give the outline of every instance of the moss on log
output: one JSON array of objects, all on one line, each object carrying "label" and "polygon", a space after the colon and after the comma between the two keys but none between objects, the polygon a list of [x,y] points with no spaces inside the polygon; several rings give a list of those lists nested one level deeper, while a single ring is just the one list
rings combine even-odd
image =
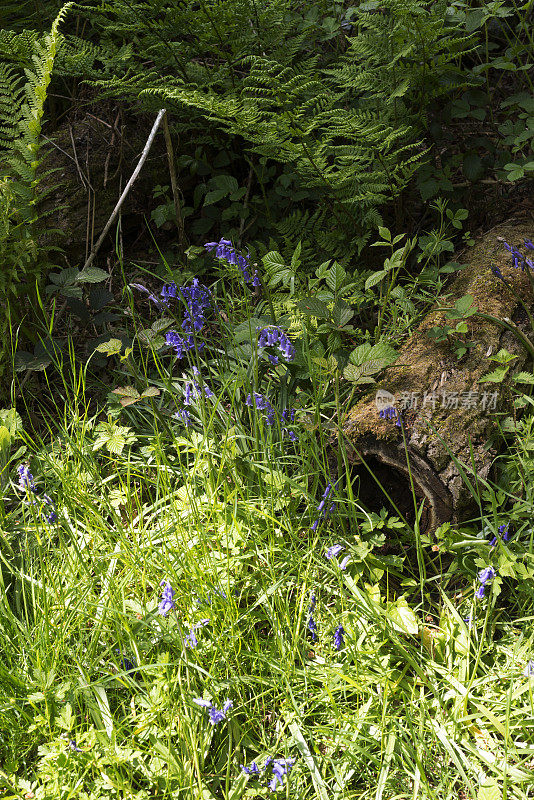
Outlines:
[{"label": "moss on log", "polygon": [[[363,398],[350,410],[343,425],[350,457],[355,462],[362,460],[369,465],[378,463],[394,471],[406,497],[412,497],[408,460],[418,502],[424,500],[423,528],[430,532],[446,521],[457,521],[477,509],[457,462],[461,463],[471,482],[487,477],[496,454],[492,441],[499,417],[513,413],[509,376],[501,383],[480,383],[480,378],[498,366],[488,357],[504,348],[516,356],[511,372],[524,368],[530,359],[526,350],[512,333],[475,315],[466,319],[468,331],[465,337],[475,343],[460,362],[448,343],[436,343],[427,333],[433,326],[445,324],[445,311],[435,306],[401,348],[399,357],[370,395]],[[528,275],[511,266],[510,254],[504,248],[503,241],[519,246],[525,238],[532,238],[533,225],[511,222],[493,229],[462,256],[466,266],[452,281],[439,305],[450,307],[462,296],[470,294],[478,311],[501,319],[510,318],[529,336],[530,330],[524,309],[510,294],[500,280],[491,273],[491,266],[497,266],[516,293],[530,306],[533,300]],[[394,394],[394,407],[402,410],[403,428],[379,417],[376,401],[377,389]]]}]

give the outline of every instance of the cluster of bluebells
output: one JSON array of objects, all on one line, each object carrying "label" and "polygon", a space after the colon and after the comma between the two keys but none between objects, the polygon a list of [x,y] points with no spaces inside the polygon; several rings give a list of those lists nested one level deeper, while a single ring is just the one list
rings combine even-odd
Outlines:
[{"label": "cluster of bluebells", "polygon": [[[337,557],[345,548],[341,544],[337,544],[332,546],[326,550],[325,557],[330,560]],[[345,556],[339,564],[340,570],[345,570],[348,563],[350,559],[350,556]]]},{"label": "cluster of bluebells", "polygon": [[[215,395],[205,381],[201,387],[198,381],[194,380],[191,382],[187,382],[184,389],[184,405],[191,405],[193,401],[199,398],[203,395],[207,398],[213,398]],[[195,377],[199,377],[200,373],[197,367],[193,365],[193,372]]]},{"label": "cluster of bluebells", "polygon": [[[179,287],[172,283],[164,287],[166,300],[180,296],[184,301],[186,308],[181,326],[186,336],[181,335],[173,329],[167,333],[165,338],[167,345],[172,346],[175,350],[177,357],[182,358],[185,353],[195,348],[195,341],[194,334],[200,332],[205,324],[205,311],[211,307],[211,295],[208,289],[195,278],[192,285]],[[203,343],[197,343],[197,349],[202,350]]]},{"label": "cluster of bluebells", "polygon": [[272,426],[275,421],[275,410],[267,398],[259,393],[254,392],[253,395],[249,394],[246,399],[246,405],[250,407],[254,406],[258,410],[262,411],[266,424]]},{"label": "cluster of bluebells", "polygon": [[334,630],[334,644],[335,648],[339,651],[343,648],[344,644],[344,629],[341,624]]},{"label": "cluster of bluebells", "polygon": [[401,428],[401,414],[392,406],[382,409],[379,413],[379,418],[390,421],[391,420],[396,419],[396,426]]},{"label": "cluster of bluebells", "polygon": [[195,631],[209,624],[211,619],[207,618],[192,625],[188,634],[184,638],[184,643],[186,647],[197,648],[198,642]]},{"label": "cluster of bluebells", "polygon": [[208,252],[213,252],[216,258],[225,260],[230,264],[238,266],[241,271],[244,281],[248,284],[252,283],[253,287],[259,287],[261,283],[256,269],[251,277],[250,273],[251,269],[249,253],[246,256],[236,250],[231,241],[221,238],[219,242],[210,242],[203,244]]},{"label": "cluster of bluebells", "polygon": [[[523,255],[518,248],[505,242],[504,243],[504,247],[511,255],[511,264],[513,268],[523,271],[527,268],[534,269],[534,262]],[[491,269],[492,273],[502,281],[506,283],[501,271],[498,266],[492,266]],[[534,250],[534,245],[532,241],[528,239],[524,239],[524,245],[526,249],[531,251]]]},{"label": "cluster of bluebells", "polygon": [[287,426],[294,423],[295,415],[295,409],[291,409],[285,408],[281,415],[282,434],[287,436],[294,442],[298,442],[298,437],[295,432],[288,427]]},{"label": "cluster of bluebells", "polygon": [[[206,382],[202,382],[202,387],[198,381],[195,380],[186,382],[184,389],[184,405],[189,406],[196,400],[203,396],[207,398],[212,398],[215,396],[213,392]],[[184,409],[179,409],[172,415],[177,419],[181,421],[188,428],[191,423],[191,416],[188,410]],[[200,373],[197,367],[193,366],[194,377],[198,377]]]},{"label": "cluster of bluebells", "polygon": [[[260,331],[258,338],[258,348],[262,350],[268,347],[276,347],[286,361],[292,361],[295,356],[295,348],[287,336],[282,329],[276,326],[271,326],[264,328],[258,327],[257,330]],[[267,357],[273,366],[279,364],[279,357],[271,353],[266,353]]]},{"label": "cluster of bluebells", "polygon": [[201,707],[208,708],[210,724],[216,725],[226,719],[226,714],[233,706],[233,701],[227,699],[223,705],[222,709],[218,709],[212,702],[201,698],[196,698],[192,701]]},{"label": "cluster of bluebells", "polygon": [[40,513],[47,523],[52,524],[57,521],[57,514],[55,506],[51,498],[46,494],[39,495],[35,485],[34,478],[27,465],[21,464],[17,469],[19,477],[18,487],[21,491],[34,493],[35,497],[30,500],[30,505],[41,505]]},{"label": "cluster of bluebells", "polygon": [[242,772],[250,776],[256,776],[259,778],[264,775],[270,767],[270,769],[266,776],[270,778],[268,786],[271,791],[275,791],[279,784],[282,788],[284,784],[284,776],[289,776],[290,771],[295,762],[295,759],[273,759],[269,756],[261,769],[254,760],[249,766],[241,765]]},{"label": "cluster of bluebells", "polygon": [[495,547],[497,543],[497,539],[501,539],[501,537],[503,541],[509,541],[510,533],[508,524],[503,524],[498,526],[498,531],[497,536],[493,537],[490,543],[490,547]]},{"label": "cluster of bluebells", "polygon": [[161,586],[163,590],[161,600],[158,609],[160,615],[166,616],[168,612],[175,608],[174,597],[174,591],[169,581],[161,581],[160,587]]},{"label": "cluster of bluebells", "polygon": [[311,526],[311,530],[315,532],[317,529],[321,521],[327,518],[335,509],[335,501],[327,506],[327,501],[332,490],[332,484],[328,483],[324,492],[321,500],[316,509],[320,516],[315,520]]},{"label": "cluster of bluebells", "polygon": [[488,566],[481,570],[478,574],[478,579],[481,584],[479,588],[475,593],[475,595],[478,599],[482,599],[484,597],[486,584],[494,579],[496,575],[496,573],[492,566]]},{"label": "cluster of bluebells", "polygon": [[312,641],[317,641],[317,626],[313,614],[315,609],[316,603],[316,595],[312,594],[308,611],[308,618],[307,627],[310,632],[312,637]]}]

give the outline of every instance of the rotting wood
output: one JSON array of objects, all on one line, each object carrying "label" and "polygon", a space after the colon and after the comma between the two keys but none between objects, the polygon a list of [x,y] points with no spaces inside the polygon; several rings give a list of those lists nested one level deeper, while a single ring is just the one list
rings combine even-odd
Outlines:
[{"label": "rotting wood", "polygon": [[[430,533],[446,521],[456,522],[476,511],[476,504],[451,453],[462,464],[472,484],[487,477],[497,452],[489,440],[496,431],[498,418],[513,413],[510,379],[500,384],[479,382],[481,377],[498,366],[487,357],[503,347],[516,356],[510,372],[523,369],[529,360],[527,352],[512,333],[476,316],[467,318],[468,332],[465,337],[475,342],[460,363],[447,343],[437,343],[426,334],[429,329],[445,323],[445,311],[435,306],[403,346],[396,363],[387,369],[383,379],[349,411],[343,426],[349,458],[354,464],[361,460],[368,464],[379,462],[394,471],[408,496],[412,496],[408,459],[417,499],[424,500],[423,529]],[[501,319],[511,318],[528,338],[532,338],[525,311],[490,269],[492,265],[497,266],[518,295],[531,307],[534,299],[527,275],[510,265],[510,255],[504,247],[503,240],[518,246],[526,239],[532,238],[533,224],[509,221],[486,234],[463,256],[467,266],[453,279],[439,305],[451,307],[458,298],[470,293],[479,312]],[[416,408],[406,408],[402,413],[404,433],[394,422],[379,418],[376,400],[377,389],[394,394],[397,409],[409,399],[418,401]]]}]

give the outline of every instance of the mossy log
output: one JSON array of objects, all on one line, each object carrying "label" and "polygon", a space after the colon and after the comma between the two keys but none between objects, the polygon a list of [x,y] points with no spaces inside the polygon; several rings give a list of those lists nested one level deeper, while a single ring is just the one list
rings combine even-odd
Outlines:
[{"label": "mossy log", "polygon": [[[455,522],[474,512],[473,499],[455,459],[462,464],[472,484],[488,475],[496,455],[492,442],[499,417],[514,414],[510,376],[501,383],[480,382],[481,377],[499,366],[489,358],[503,347],[515,356],[510,373],[529,367],[530,358],[526,349],[511,332],[476,315],[467,318],[468,333],[464,336],[474,344],[459,362],[448,342],[438,343],[427,335],[428,329],[445,324],[445,311],[435,305],[402,347],[398,358],[371,394],[360,400],[348,413],[344,426],[350,459],[355,463],[362,462],[382,476],[391,472],[398,490],[396,497],[413,498],[408,461],[418,503],[425,502],[420,524],[429,533],[446,521]],[[451,307],[458,298],[470,294],[479,312],[503,320],[509,317],[528,337],[532,335],[525,310],[491,271],[491,266],[497,266],[514,291],[530,307],[534,301],[527,274],[513,268],[503,241],[520,246],[524,238],[532,238],[534,225],[512,221],[491,230],[463,255],[465,266],[452,281],[438,305]],[[394,396],[394,407],[401,411],[402,429],[391,420],[380,418],[376,402],[377,388]]]}]

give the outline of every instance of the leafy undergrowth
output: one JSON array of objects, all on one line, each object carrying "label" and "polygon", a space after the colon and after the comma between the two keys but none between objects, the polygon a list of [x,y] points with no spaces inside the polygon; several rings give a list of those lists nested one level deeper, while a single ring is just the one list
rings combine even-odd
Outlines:
[{"label": "leafy undergrowth", "polygon": [[532,641],[531,420],[517,424],[500,487],[483,486],[484,516],[459,531],[444,525],[431,539],[386,508],[365,509],[355,494],[357,484],[334,421],[343,415],[340,381],[323,358],[314,372],[306,336],[292,339],[284,329],[237,307],[234,328],[213,292],[197,283],[180,288],[171,282],[157,295],[136,283],[160,315],[150,328],[139,323],[124,354],[121,338],[101,344],[97,351],[131,382],[113,389],[96,413],[87,368],[57,363],[47,402],[48,428],[30,434],[15,411],[3,412],[1,438],[4,478],[1,553],[0,780],[4,798],[194,798],[200,800],[281,797],[345,800],[416,798],[495,800],[530,797],[534,723]]}]

